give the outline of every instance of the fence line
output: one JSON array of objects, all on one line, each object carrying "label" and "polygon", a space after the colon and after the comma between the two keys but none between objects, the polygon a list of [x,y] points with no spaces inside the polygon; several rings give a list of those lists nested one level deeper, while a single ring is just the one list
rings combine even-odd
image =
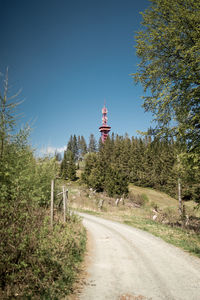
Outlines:
[{"label": "fence line", "polygon": [[[64,196],[62,197],[63,203],[63,222],[66,223],[66,215],[67,205],[68,195],[68,191],[65,186],[62,186],[62,192],[60,192],[55,196],[58,196],[62,194]],[[50,214],[50,223],[52,228],[53,228],[54,216],[54,187],[55,183],[53,179],[51,182],[51,197]]]}]

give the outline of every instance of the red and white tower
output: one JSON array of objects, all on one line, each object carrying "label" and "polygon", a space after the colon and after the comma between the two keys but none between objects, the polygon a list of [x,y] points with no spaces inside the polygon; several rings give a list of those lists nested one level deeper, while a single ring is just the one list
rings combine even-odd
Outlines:
[{"label": "red and white tower", "polygon": [[101,138],[103,143],[104,143],[110,131],[111,127],[107,125],[107,113],[108,111],[104,103],[104,106],[102,110],[102,126],[99,127],[99,131],[101,132]]}]

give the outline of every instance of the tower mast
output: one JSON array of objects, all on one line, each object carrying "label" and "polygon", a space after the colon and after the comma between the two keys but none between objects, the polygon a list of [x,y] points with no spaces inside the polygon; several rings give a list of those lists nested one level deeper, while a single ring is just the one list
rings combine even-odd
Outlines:
[{"label": "tower mast", "polygon": [[105,104],[104,102],[104,107],[102,109],[102,126],[99,127],[99,131],[101,132],[101,138],[103,143],[104,143],[110,131],[111,127],[107,125],[107,119],[108,121],[107,115],[108,111],[105,105]]}]

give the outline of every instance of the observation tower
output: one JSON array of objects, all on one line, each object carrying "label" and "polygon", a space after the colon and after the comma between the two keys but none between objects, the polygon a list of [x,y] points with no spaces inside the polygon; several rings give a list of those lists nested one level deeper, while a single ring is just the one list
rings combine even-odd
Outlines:
[{"label": "observation tower", "polygon": [[104,107],[102,109],[102,126],[99,127],[99,131],[101,132],[101,138],[103,143],[104,143],[110,131],[111,127],[107,125],[107,113],[108,111],[104,103]]}]

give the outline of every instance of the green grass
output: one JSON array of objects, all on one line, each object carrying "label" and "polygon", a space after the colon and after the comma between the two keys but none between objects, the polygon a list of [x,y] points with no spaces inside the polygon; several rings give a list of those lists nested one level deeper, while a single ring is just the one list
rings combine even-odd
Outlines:
[{"label": "green grass", "polygon": [[156,236],[161,238],[168,243],[169,243],[197,256],[200,257],[200,235],[196,234],[197,233],[187,231],[184,229],[177,227],[172,227],[168,225],[155,222],[151,220],[146,219],[139,217],[138,218],[133,216],[134,217],[132,217],[128,219],[124,219],[123,223],[148,232]]},{"label": "green grass", "polygon": [[[137,187],[130,184],[129,188],[130,192],[130,200],[125,198],[125,206],[121,203],[116,207],[114,198],[110,198],[103,194],[93,194],[84,186],[80,186],[76,183],[72,183],[69,187],[73,190],[80,190],[79,194],[77,193],[76,198],[71,201],[71,205],[76,210],[93,215],[120,222],[148,232],[156,236],[161,238],[168,243],[172,244],[196,256],[200,257],[200,234],[195,233],[193,230],[186,229],[176,226],[167,225],[159,218],[154,222],[152,218],[155,213],[154,211],[155,207],[165,216],[165,221],[167,220],[171,224],[176,224],[177,220],[180,222],[180,217],[178,213],[178,201],[165,193],[148,188]],[[191,201],[186,203],[186,213],[189,215],[199,216],[200,211],[194,211],[195,203]],[[99,197],[104,199],[103,209],[99,211],[96,201]],[[139,207],[130,207],[130,204],[134,202],[141,205]]]},{"label": "green grass", "polygon": [[192,231],[189,231],[183,228],[177,227],[171,227],[170,225],[162,224],[146,218],[139,216],[132,216],[124,214],[124,215],[118,213],[100,212],[91,211],[89,210],[79,209],[79,211],[93,215],[120,222],[128,225],[148,232],[158,237],[171,244],[184,250],[185,251],[190,253],[200,258],[200,235]]}]

